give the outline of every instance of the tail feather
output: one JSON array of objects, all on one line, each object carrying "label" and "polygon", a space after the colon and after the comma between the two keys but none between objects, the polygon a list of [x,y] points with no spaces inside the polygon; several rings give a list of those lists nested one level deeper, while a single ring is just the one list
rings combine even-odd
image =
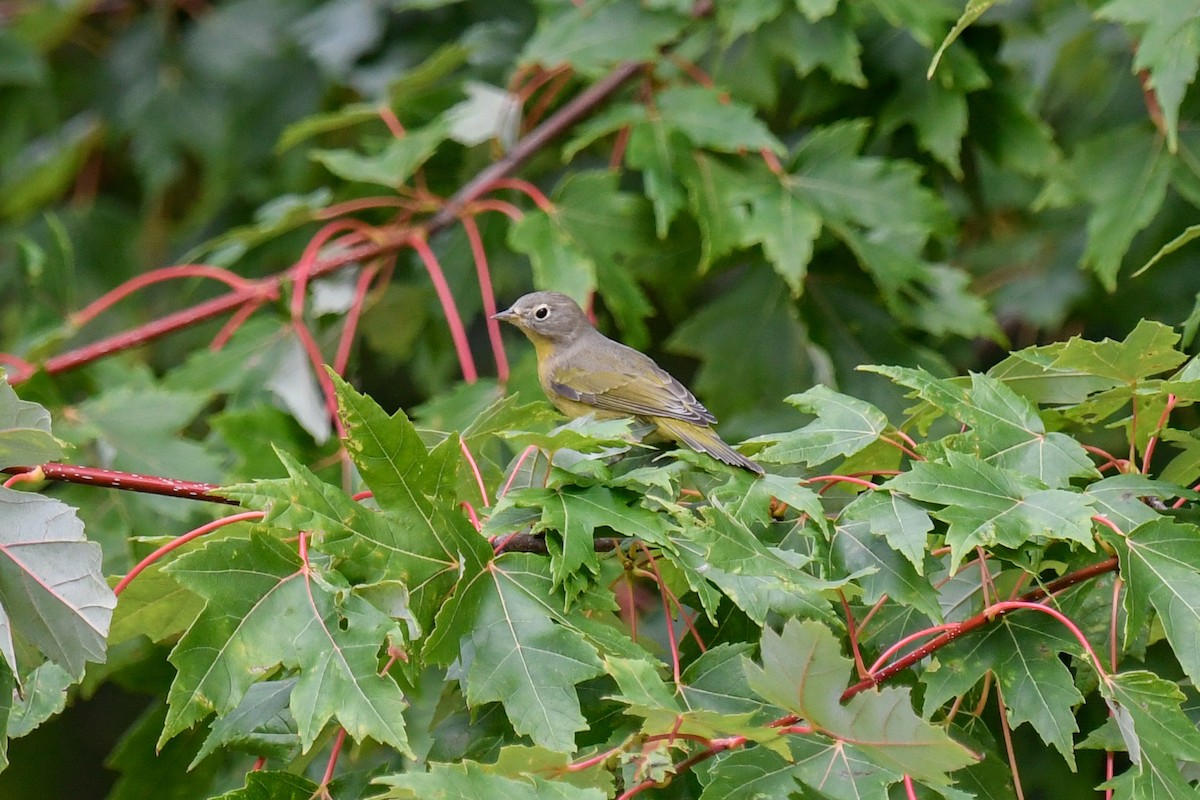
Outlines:
[{"label": "tail feather", "polygon": [[712,428],[669,418],[655,417],[653,420],[662,434],[686,445],[696,451],[707,454],[728,465],[745,469],[759,476],[764,474],[763,467],[736,451],[723,441]]}]

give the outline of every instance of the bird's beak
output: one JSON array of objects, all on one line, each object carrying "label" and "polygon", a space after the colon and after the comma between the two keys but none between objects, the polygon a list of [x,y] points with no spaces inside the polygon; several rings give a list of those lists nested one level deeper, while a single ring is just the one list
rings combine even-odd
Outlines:
[{"label": "bird's beak", "polygon": [[490,318],[501,321],[512,322],[516,320],[518,316],[512,308],[507,309],[492,315]]}]

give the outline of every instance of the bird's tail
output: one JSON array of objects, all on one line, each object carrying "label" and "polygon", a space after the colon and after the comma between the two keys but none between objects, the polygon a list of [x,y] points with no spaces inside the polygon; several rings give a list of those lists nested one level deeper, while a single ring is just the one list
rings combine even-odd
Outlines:
[{"label": "bird's tail", "polygon": [[712,428],[670,418],[655,417],[654,421],[662,434],[686,445],[696,451],[705,453],[726,464],[742,468],[760,476],[764,474],[763,467],[736,451],[726,444]]}]

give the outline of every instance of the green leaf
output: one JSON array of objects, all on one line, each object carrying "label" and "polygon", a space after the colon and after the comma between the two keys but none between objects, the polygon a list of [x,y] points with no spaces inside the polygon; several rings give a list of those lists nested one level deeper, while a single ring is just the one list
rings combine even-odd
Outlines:
[{"label": "green leaf", "polygon": [[600,571],[593,543],[598,528],[607,528],[617,534],[660,545],[668,543],[669,522],[664,515],[656,514],[641,506],[637,495],[600,486],[583,487],[565,486],[558,489],[527,489],[509,493],[505,498],[520,508],[541,508],[541,517],[532,532],[546,532],[551,558],[551,570],[556,588],[564,588],[567,602],[573,600]]},{"label": "green leaf", "polygon": [[1085,493],[1094,499],[1095,510],[1117,525],[1122,531],[1129,532],[1141,525],[1163,517],[1148,504],[1145,499],[1151,497],[1166,501],[1180,496],[1192,499],[1192,492],[1167,482],[1154,480],[1141,474],[1112,475],[1086,487]]},{"label": "green leaf", "polygon": [[657,54],[657,48],[675,38],[686,24],[686,18],[671,13],[646,9],[635,3],[618,0],[614,2],[591,2],[582,7],[571,5],[561,7],[557,14],[542,16],[538,29],[526,44],[520,62],[538,64],[548,69],[567,63],[579,74],[594,76],[619,62],[651,60]]},{"label": "green leaf", "polygon": [[1189,227],[1169,242],[1161,247],[1145,264],[1133,273],[1130,277],[1135,278],[1146,272],[1164,257],[1173,253],[1200,236],[1200,225],[1194,225]]},{"label": "green leaf", "polygon": [[1079,146],[1071,160],[1070,167],[1079,195],[1093,207],[1087,223],[1088,240],[1082,263],[1094,271],[1107,289],[1113,292],[1122,261],[1135,235],[1149,224],[1162,207],[1171,173],[1171,161],[1161,141],[1149,136],[1140,124],[1101,134]]},{"label": "green leaf", "polygon": [[122,385],[93,396],[76,407],[78,413],[71,423],[60,428],[74,427],[89,439],[93,439],[112,449],[112,468],[142,474],[169,476],[193,481],[216,482],[221,474],[217,459],[206,446],[178,434],[181,428],[189,424],[210,400],[208,394],[196,391],[173,391],[158,387],[142,388],[132,385]]},{"label": "green leaf", "polygon": [[0,468],[12,466],[35,466],[56,460],[63,454],[62,444],[51,433],[51,421],[49,412],[39,404],[19,399],[0,370]]},{"label": "green leaf", "polygon": [[860,494],[842,513],[846,519],[867,522],[873,535],[884,537],[893,550],[905,556],[919,575],[923,574],[929,534],[933,527],[933,522],[923,509],[905,498],[886,491],[873,491]]},{"label": "green leaf", "polygon": [[817,419],[800,429],[785,433],[757,437],[751,442],[772,442],[770,446],[755,456],[758,460],[770,463],[799,463],[811,466],[823,463],[837,457],[853,455],[876,441],[889,424],[885,415],[871,404],[837,392],[823,385],[817,385],[802,393],[785,398],[788,403],[807,413],[816,415]]},{"label": "green leaf", "polygon": [[[319,212],[330,204],[333,194],[327,187],[321,187],[307,194],[286,194],[272,199],[257,209],[252,223],[234,227],[190,250],[180,259],[186,261],[199,261],[227,267],[238,261],[252,248],[265,243],[316,219]],[[379,112],[373,106],[370,111],[371,118],[377,118]],[[203,354],[195,354],[193,358],[217,355],[210,352]],[[219,377],[226,381],[238,377],[225,375]],[[232,349],[228,345],[219,352],[226,354]],[[261,338],[255,337],[260,345]]]},{"label": "green leaf", "polygon": [[1102,784],[1100,788],[1111,786],[1114,790],[1114,798],[1121,800],[1194,800],[1197,791],[1182,775],[1175,760],[1154,750],[1147,750],[1144,754],[1140,765],[1127,771],[1112,781]]},{"label": "green leaf", "polygon": [[215,796],[212,800],[306,800],[320,794],[321,788],[310,780],[300,775],[284,772],[259,770],[246,773],[246,782],[244,787]]},{"label": "green leaf", "polygon": [[222,717],[238,706],[251,685],[281,666],[299,671],[299,678],[291,694],[290,708],[298,726],[302,749],[306,751],[329,721],[335,718],[356,741],[369,737],[407,752],[403,713],[407,705],[398,686],[389,676],[381,676],[378,655],[393,624],[388,617],[354,594],[336,591],[291,548],[269,537],[253,533],[249,539],[230,538],[209,543],[203,548],[176,559],[168,570],[179,582],[207,600],[204,611],[171,652],[170,659],[178,671],[168,695],[169,710],[159,745],[213,711]]},{"label": "green leaf", "polygon": [[1131,759],[1135,764],[1141,762],[1143,746],[1173,758],[1195,762],[1200,760],[1200,733],[1180,707],[1186,698],[1178,685],[1150,672],[1140,670],[1112,675],[1100,683],[1100,689],[1109,703]]},{"label": "green leaf", "polygon": [[932,58],[926,75],[926,79],[932,79],[946,50],[962,33],[968,27],[990,8],[998,2],[1002,2],[1004,0],[968,0],[966,7],[954,26],[942,41]]},{"label": "green leaf", "polygon": [[13,674],[4,660],[0,660],[0,771],[6,769],[9,763],[7,748],[9,739],[8,724],[14,697],[16,686]]},{"label": "green leaf", "polygon": [[723,643],[707,650],[689,664],[682,674],[679,690],[688,708],[701,708],[728,714],[753,714],[756,720],[770,719],[770,707],[754,696],[749,687],[743,666],[743,656],[752,649],[752,644],[742,643]]},{"label": "green leaf", "polygon": [[743,171],[727,164],[720,158],[701,150],[694,150],[687,156],[679,159],[675,166],[676,173],[686,189],[689,207],[701,233],[701,255],[699,267],[702,271],[740,246],[745,238],[746,212],[744,200],[740,195],[745,179]]},{"label": "green leaf", "polygon": [[765,148],[780,155],[786,151],[782,144],[755,115],[751,107],[734,101],[724,100],[715,88],[697,86],[672,86],[655,95],[655,106],[664,122],[672,126],[699,147],[727,153],[738,153],[744,150],[757,151]]},{"label": "green leaf", "polygon": [[[587,728],[574,686],[604,672],[595,646],[553,606],[557,604],[546,560],[522,554],[507,554],[497,559],[490,568],[467,579],[440,613],[434,635],[456,646],[461,638],[466,700],[473,708],[487,702],[501,702],[516,733],[530,736],[536,744],[557,751],[573,751],[575,733]],[[443,652],[444,646],[430,645],[434,654]]]},{"label": "green leaf", "polygon": [[723,39],[727,46],[741,36],[757,29],[763,24],[780,16],[785,4],[783,0],[755,0],[751,2],[742,2],[715,6],[715,13],[718,26],[724,32]]},{"label": "green leaf", "polygon": [[440,144],[448,138],[450,133],[450,122],[440,119],[417,129],[410,130],[401,138],[393,139],[378,154],[366,155],[350,150],[313,150],[309,156],[335,175],[347,181],[376,184],[395,189],[404,184],[436,151]]},{"label": "green leaf", "polygon": [[535,283],[540,289],[559,291],[572,297],[582,304],[596,288],[596,267],[594,261],[556,225],[551,216],[543,213],[529,213],[509,228],[508,243],[515,251],[527,254],[532,262]]},{"label": "green leaf", "polygon": [[965,553],[976,546],[1018,548],[1027,543],[1042,544],[1064,540],[1077,542],[1089,550],[1093,549],[1091,499],[1079,493],[1056,489],[1047,489],[1039,482],[1022,474],[992,466],[978,457],[947,451],[947,464],[916,462],[910,471],[894,478],[886,484],[886,488],[906,494],[914,499],[944,506],[933,515],[949,523],[946,540],[951,547],[951,563],[957,566]]},{"label": "green leaf", "polygon": [[[668,341],[668,349],[701,358],[701,366],[690,386],[723,423],[722,436],[731,441],[740,429],[758,432],[775,420],[777,428],[795,415],[781,413],[777,402],[766,402],[763,398],[780,397],[800,386],[813,384],[809,345],[805,330],[782,282],[766,268],[746,272],[734,286],[710,303],[701,307],[677,327]],[[746,358],[745,353],[759,350],[774,353],[771,363]],[[744,422],[736,418],[737,413],[747,415]]]},{"label": "green leaf", "polygon": [[[656,254],[657,245],[650,228],[651,207],[641,196],[621,189],[619,172],[613,170],[582,170],[562,180],[554,195],[554,211],[547,217],[555,226],[555,240],[577,250],[589,265],[581,272],[575,267],[577,278],[590,277],[593,281],[580,296],[567,291],[584,306],[592,289],[598,290],[605,302],[605,307],[628,336],[631,346],[644,347],[650,338],[644,320],[654,312],[638,284],[643,262]],[[563,270],[572,264],[549,264],[553,274],[570,284],[571,276]],[[545,284],[537,279],[538,288],[555,288],[553,284]]]},{"label": "green leaf", "polygon": [[495,800],[603,800],[607,796],[599,788],[584,788],[573,786],[563,781],[548,781],[534,773],[520,780],[489,773],[485,766],[469,761],[458,764],[430,763],[428,772],[410,772],[378,778],[378,782],[390,787],[386,794],[377,796],[391,800],[425,800],[432,797],[441,800],[475,800],[485,797]]},{"label": "green leaf", "polygon": [[[777,57],[790,64],[799,76],[807,76],[821,66],[838,82],[857,87],[865,87],[868,81],[863,73],[861,60],[862,46],[849,13],[833,13],[835,3],[825,0],[803,1],[799,4],[804,14],[786,13],[761,29],[763,44]],[[804,6],[813,6],[823,2],[830,15],[819,17]]]},{"label": "green leaf", "polygon": [[1064,487],[1074,477],[1094,477],[1098,474],[1082,444],[1064,433],[1048,432],[1036,409],[1026,400],[1003,383],[989,376],[971,372],[969,389],[960,383],[937,379],[924,370],[899,367],[867,367],[866,370],[886,375],[899,384],[913,388],[918,396],[970,428],[970,432],[943,439],[950,447],[982,456],[989,463],[1035,477],[1049,487]]},{"label": "green leaf", "polygon": [[812,207],[799,199],[778,182],[770,181],[754,193],[743,231],[742,246],[761,244],[765,255],[790,288],[794,298],[802,293],[808,266],[812,258],[814,244],[821,230],[821,218]]},{"label": "green leaf", "polygon": [[0,655],[15,675],[20,675],[14,644],[31,645],[78,680],[86,663],[104,661],[107,635],[116,599],[101,575],[101,549],[85,538],[83,525],[72,507],[50,498],[0,487],[0,565]]},{"label": "green leaf", "polygon": [[1033,403],[1044,405],[1076,405],[1093,393],[1113,388],[1115,384],[1113,380],[1095,375],[1084,369],[1068,368],[1056,365],[1057,358],[1066,346],[1066,341],[1051,345],[1027,348],[1011,354],[988,371],[989,376],[997,379]]},{"label": "green leaf", "polygon": [[964,636],[938,652],[935,663],[920,676],[926,687],[924,712],[927,717],[951,698],[965,694],[990,671],[994,673],[1002,691],[1009,724],[1015,728],[1027,720],[1046,743],[1054,746],[1073,768],[1075,763],[1073,736],[1078,730],[1073,710],[1083,701],[1071,672],[1060,659],[1060,654],[1082,655],[1077,641],[1066,633],[1061,624],[1043,614],[1010,614],[981,630]]},{"label": "green leaf", "polygon": [[936,592],[911,564],[889,547],[885,539],[874,533],[869,523],[851,519],[837,525],[831,543],[831,563],[837,574],[848,575],[862,575],[854,580],[862,587],[864,599],[867,603],[876,603],[886,596],[902,604],[915,608],[931,620],[940,622],[942,613]]},{"label": "green leaf", "polygon": [[921,147],[932,155],[957,179],[962,180],[960,157],[962,141],[967,132],[969,112],[965,86],[958,85],[944,73],[939,80],[932,80],[909,69],[902,71],[900,89],[886,106],[880,116],[880,128],[889,132],[905,124],[911,124]]},{"label": "green leaf", "polygon": [[890,688],[860,692],[844,704],[839,700],[852,664],[841,653],[833,634],[820,623],[789,621],[780,634],[765,628],[761,645],[762,666],[746,661],[746,669],[752,688],[764,698],[804,719],[824,735],[854,745],[858,752],[876,766],[941,786],[949,782],[948,773],[974,762],[973,754],[950,738],[943,730],[922,720],[911,709],[908,689]]},{"label": "green leaf", "polygon": [[688,142],[682,133],[667,126],[662,119],[657,117],[632,125],[626,153],[626,161],[629,166],[642,172],[643,190],[653,205],[657,238],[661,240],[667,237],[671,224],[687,203],[687,196],[676,174],[675,165],[684,155],[689,148]]},{"label": "green leaf", "polygon": [[856,745],[820,737],[792,737],[788,742],[789,752],[786,757],[767,748],[761,747],[735,751],[721,757],[711,770],[701,800],[721,800],[725,798],[769,798],[797,796],[801,784],[811,788],[816,796],[842,800],[860,800],[865,797],[887,797],[888,786],[901,780],[901,774],[879,767],[866,758]]},{"label": "green leaf", "polygon": [[65,122],[56,132],[30,142],[18,153],[9,153],[0,172],[0,218],[20,219],[37,211],[41,206],[49,204],[70,186],[88,157],[100,144],[104,136],[104,125],[99,118],[89,113],[82,113]]},{"label": "green leaf", "polygon": [[1184,432],[1168,428],[1162,431],[1162,440],[1170,443],[1171,447],[1180,450],[1162,470],[1161,477],[1166,482],[1182,485],[1193,485],[1200,476],[1200,441],[1195,432]]},{"label": "green leaf", "polygon": [[138,574],[137,578],[126,586],[119,598],[114,611],[108,640],[110,646],[144,635],[154,642],[160,642],[179,635],[189,627],[203,608],[203,600],[183,587],[162,569],[169,559],[154,562]]},{"label": "green leaf", "polygon": [[238,706],[226,715],[213,723],[209,734],[190,765],[192,769],[219,748],[228,748],[264,757],[291,760],[299,753],[300,743],[295,721],[287,707],[298,679],[287,678],[257,683],[249,687]]},{"label": "green leaf", "polygon": [[18,738],[28,734],[52,717],[62,712],[67,702],[69,689],[78,679],[53,662],[44,662],[31,672],[22,685],[20,694],[14,695],[7,730],[9,738]]},{"label": "green leaf", "polygon": [[1137,49],[1133,65],[1134,73],[1148,71],[1147,86],[1154,90],[1165,125],[1169,148],[1173,154],[1178,145],[1179,110],[1188,86],[1195,80],[1200,52],[1200,4],[1194,0],[1113,0],[1096,11],[1096,17],[1122,22],[1132,27]]},{"label": "green leaf", "polygon": [[392,535],[378,540],[395,542],[398,550],[427,560],[431,572],[418,583],[425,584],[434,573],[451,580],[476,574],[491,556],[491,548],[457,508],[457,480],[447,465],[450,459],[456,468],[460,464],[457,437],[450,437],[432,453],[427,452],[415,429],[400,410],[390,417],[370,398],[357,392],[338,376],[331,373],[337,394],[340,413],[348,435],[346,447],[378,503],[392,521]]},{"label": "green leaf", "polygon": [[1121,537],[1101,529],[1104,538],[1116,551],[1120,560],[1121,576],[1126,584],[1125,607],[1127,612],[1125,634],[1126,640],[1132,639],[1146,622],[1147,609],[1151,605],[1157,613],[1167,637],[1183,669],[1193,681],[1200,680],[1200,650],[1196,646],[1196,631],[1200,629],[1200,578],[1196,566],[1200,561],[1200,528],[1161,518],[1144,523]]},{"label": "green leaf", "polygon": [[551,453],[561,450],[569,450],[587,454],[626,451],[633,443],[632,418],[623,418],[599,420],[590,414],[575,418],[547,432],[512,431],[502,432],[502,436],[518,447],[533,445]]},{"label": "green leaf", "polygon": [[1144,379],[1179,366],[1188,357],[1174,348],[1181,337],[1173,329],[1159,322],[1143,319],[1120,343],[1108,338],[1096,342],[1074,337],[1059,349],[1051,366],[1056,369],[1073,370],[1131,385]]},{"label": "green leaf", "polygon": [[643,660],[619,659],[606,659],[606,671],[616,682],[620,693],[611,698],[625,706],[624,713],[642,718],[641,734],[651,736],[665,734],[703,737],[709,739],[738,734],[775,749],[783,748],[778,731],[769,727],[752,725],[750,712],[731,714],[702,709],[689,709],[677,699],[673,688],[660,677],[658,666]]}]

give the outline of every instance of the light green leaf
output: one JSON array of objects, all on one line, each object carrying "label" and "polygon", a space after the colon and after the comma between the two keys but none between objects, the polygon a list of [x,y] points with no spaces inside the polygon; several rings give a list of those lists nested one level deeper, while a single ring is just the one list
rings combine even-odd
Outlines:
[{"label": "light green leaf", "polygon": [[12,466],[35,466],[59,459],[63,450],[62,444],[51,433],[51,422],[49,412],[36,403],[20,400],[0,370],[0,468]]},{"label": "light green leaf", "polygon": [[1036,409],[1024,398],[995,378],[971,372],[969,389],[959,381],[940,380],[920,368],[888,367],[865,367],[869,371],[885,375],[900,384],[914,389],[918,396],[968,427],[969,431],[943,440],[949,447],[980,455],[989,463],[1035,477],[1048,486],[1056,488],[1066,486],[1074,477],[1097,477],[1098,473],[1083,447],[1077,440],[1059,432],[1048,432]]},{"label": "light green leaf", "polygon": [[626,2],[594,2],[582,7],[571,4],[562,6],[557,14],[542,16],[538,29],[526,44],[520,62],[538,64],[549,69],[567,63],[578,73],[593,76],[620,62],[651,60],[657,53],[657,48],[674,38],[686,24],[686,18],[671,13],[646,9],[639,4]]},{"label": "light green leaf", "polygon": [[405,183],[436,151],[439,145],[450,136],[450,121],[440,119],[417,129],[410,130],[401,138],[393,139],[378,154],[366,155],[350,150],[313,150],[309,156],[335,175],[348,181],[381,185],[394,189]]},{"label": "light green leaf", "polygon": [[78,681],[64,669],[53,662],[44,662],[32,671],[22,684],[20,693],[14,696],[6,734],[11,738],[22,737],[33,731],[50,718],[62,712],[66,705],[69,688]]},{"label": "light green leaf", "polygon": [[1188,357],[1175,349],[1181,336],[1171,328],[1159,322],[1144,319],[1120,342],[1107,338],[1097,342],[1074,336],[1058,350],[1051,366],[1056,369],[1076,370],[1084,373],[1130,385],[1179,366]]},{"label": "light green leaf", "polygon": [[885,491],[871,491],[860,494],[843,512],[844,519],[862,521],[867,523],[873,535],[883,537],[893,550],[905,556],[919,575],[924,574],[928,535],[933,528],[933,523],[929,516],[921,507],[901,496]]},{"label": "light green leaf", "polygon": [[485,797],[491,800],[603,800],[606,796],[602,789],[577,787],[563,781],[549,781],[533,772],[523,779],[519,780],[491,773],[486,766],[469,761],[456,764],[430,763],[428,772],[409,772],[385,776],[377,779],[378,783],[391,787],[385,794],[377,796],[382,800],[478,800]]},{"label": "light green leaf", "polygon": [[72,508],[59,501],[47,497],[0,487],[0,565],[0,655],[14,674],[20,675],[14,642],[29,644],[77,678],[81,677],[86,663],[104,661],[107,635],[116,599],[101,575],[101,549],[85,538],[83,525]]},{"label": "light green leaf", "polygon": [[1131,759],[1136,764],[1141,762],[1143,745],[1173,758],[1195,762],[1200,761],[1200,733],[1180,707],[1186,698],[1178,685],[1150,672],[1140,670],[1116,674],[1100,682],[1100,689],[1109,703]]},{"label": "light green leaf", "polygon": [[932,58],[926,75],[927,79],[932,79],[940,61],[947,48],[975,21],[986,11],[998,2],[1002,2],[1004,0],[968,0],[966,7],[954,26],[942,41]]},{"label": "light green leaf", "polygon": [[321,788],[308,778],[288,772],[258,770],[246,773],[246,782],[244,787],[215,796],[212,800],[306,800],[320,794]]},{"label": "light green leaf", "polygon": [[[390,417],[370,398],[357,392],[338,376],[332,375],[338,397],[340,413],[348,435],[346,447],[384,513],[386,521],[366,521],[368,527],[352,529],[355,535],[347,538],[338,553],[371,567],[373,575],[405,576],[414,596],[414,607],[433,611],[457,582],[477,574],[492,555],[491,549],[458,508],[456,473],[461,461],[456,435],[448,438],[432,452],[427,452],[414,427],[400,410]],[[333,538],[325,540],[332,549]]]},{"label": "light green leaf", "polygon": [[1027,543],[1044,544],[1054,541],[1073,541],[1093,550],[1091,498],[1075,492],[1044,488],[1040,482],[1016,472],[995,467],[977,457],[948,451],[946,464],[917,461],[909,471],[894,478],[885,486],[919,500],[944,506],[933,515],[949,523],[946,540],[951,547],[951,563],[957,566],[965,552],[978,545],[1018,548]]},{"label": "light green leaf", "polygon": [[824,625],[809,621],[789,621],[779,635],[769,628],[764,630],[761,646],[762,666],[746,661],[746,670],[752,688],[765,699],[800,716],[826,736],[852,744],[870,762],[885,769],[941,786],[949,782],[948,773],[974,762],[973,754],[950,738],[943,730],[924,721],[912,711],[908,689],[890,688],[861,692],[845,703],[840,702],[852,664],[842,655],[836,639]]},{"label": "light green leaf", "polygon": [[823,463],[839,456],[849,456],[860,451],[877,440],[888,425],[886,416],[870,403],[836,392],[823,385],[817,385],[803,393],[787,397],[786,401],[804,412],[816,415],[817,419],[800,429],[785,433],[757,437],[750,441],[773,443],[755,457],[768,463],[802,463],[810,466]]}]

